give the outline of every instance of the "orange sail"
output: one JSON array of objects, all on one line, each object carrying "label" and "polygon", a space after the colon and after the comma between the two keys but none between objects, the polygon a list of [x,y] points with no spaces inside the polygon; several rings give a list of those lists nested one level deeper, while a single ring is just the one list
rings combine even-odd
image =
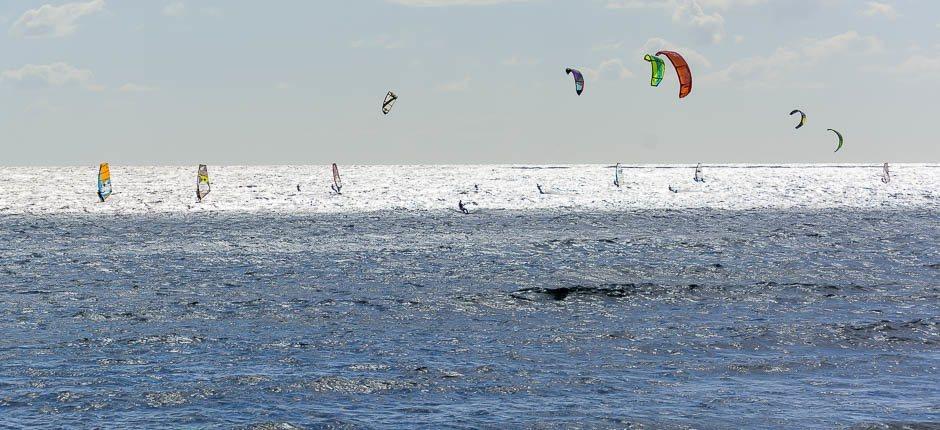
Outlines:
[{"label": "orange sail", "polygon": [[672,51],[658,51],[655,56],[665,55],[671,62],[678,76],[680,84],[679,97],[680,99],[685,97],[692,91],[692,76],[690,68],[687,62],[679,53]]},{"label": "orange sail", "polygon": [[101,163],[99,167],[98,180],[98,196],[101,202],[103,202],[111,195],[112,191],[110,172],[108,163]]}]

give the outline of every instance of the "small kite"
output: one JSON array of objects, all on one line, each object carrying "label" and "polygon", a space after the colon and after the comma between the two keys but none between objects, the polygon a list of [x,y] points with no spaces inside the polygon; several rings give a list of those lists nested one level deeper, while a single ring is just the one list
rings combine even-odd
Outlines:
[{"label": "small kite", "polygon": [[388,115],[398,97],[393,91],[389,91],[386,96],[383,103],[382,107],[382,111],[384,115]]},{"label": "small kite", "polygon": [[566,74],[570,74],[573,75],[575,82],[575,86],[577,95],[581,95],[584,89],[584,80],[583,76],[581,72],[575,69],[570,68],[566,68]]},{"label": "small kite", "polygon": [[833,129],[827,129],[827,131],[830,131],[836,134],[839,140],[838,146],[837,147],[834,152],[837,152],[842,148],[844,141],[843,137],[841,133]]},{"label": "small kite", "polygon": [[665,66],[663,60],[657,57],[647,54],[643,57],[645,61],[650,62],[651,66],[651,86],[656,87],[660,84],[663,79],[664,75]]},{"label": "small kite", "polygon": [[679,97],[680,99],[685,97],[692,91],[692,76],[690,68],[687,62],[679,53],[672,51],[660,51],[655,54],[656,56],[665,55],[670,61],[676,71],[680,84]]},{"label": "small kite", "polygon": [[795,128],[798,129],[802,127],[805,123],[807,118],[805,114],[805,113],[798,109],[794,109],[796,110],[791,111],[789,115],[793,115],[799,113],[801,116],[799,123],[797,124]]}]

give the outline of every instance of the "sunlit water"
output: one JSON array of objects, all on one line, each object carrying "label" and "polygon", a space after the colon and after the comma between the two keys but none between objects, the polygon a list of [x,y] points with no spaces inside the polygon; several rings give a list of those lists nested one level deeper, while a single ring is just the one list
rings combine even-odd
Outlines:
[{"label": "sunlit water", "polygon": [[940,412],[940,211],[930,208],[856,208],[716,210],[708,209],[561,212],[484,210],[466,217],[449,210],[324,214],[274,214],[222,212],[151,214],[20,214],[0,216],[0,427],[207,428],[256,427],[271,428],[476,427],[799,428],[873,426],[938,427]]}]

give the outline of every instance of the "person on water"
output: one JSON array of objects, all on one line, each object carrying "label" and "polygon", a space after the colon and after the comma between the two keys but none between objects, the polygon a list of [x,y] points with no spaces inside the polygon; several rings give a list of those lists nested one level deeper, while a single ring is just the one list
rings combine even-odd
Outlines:
[{"label": "person on water", "polygon": [[297,184],[296,188],[299,193],[301,190],[300,184]]},{"label": "person on water", "polygon": [[668,187],[668,189],[673,193],[678,193],[679,190],[678,189],[674,189],[670,184]]},{"label": "person on water", "polygon": [[468,214],[470,213],[468,209],[467,209],[462,201],[463,200],[459,200],[458,205],[459,210],[464,214]]},{"label": "person on water", "polygon": [[545,193],[542,188],[540,184],[537,184],[537,188],[540,194],[544,195]]},{"label": "person on water", "polygon": [[331,188],[337,195],[341,195],[341,188],[336,186],[334,183],[332,186],[331,184]]}]

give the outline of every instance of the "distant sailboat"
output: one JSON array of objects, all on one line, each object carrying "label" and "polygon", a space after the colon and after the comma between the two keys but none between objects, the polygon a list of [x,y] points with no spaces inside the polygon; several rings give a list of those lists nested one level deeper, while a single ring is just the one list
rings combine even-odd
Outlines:
[{"label": "distant sailboat", "polygon": [[97,194],[101,202],[105,202],[112,193],[111,177],[108,163],[101,163],[99,167],[97,186]]},{"label": "distant sailboat", "polygon": [[615,174],[614,185],[619,188],[622,186],[622,168],[620,163],[617,163],[615,167]]},{"label": "distant sailboat", "polygon": [[704,183],[705,181],[702,171],[701,167],[701,163],[698,163],[695,170],[694,179],[695,182],[699,182]]},{"label": "distant sailboat", "polygon": [[197,183],[196,192],[197,200],[200,204],[202,201],[210,191],[211,189],[206,165],[202,164],[198,165],[197,178]]},{"label": "distant sailboat", "polygon": [[337,164],[333,162],[332,166],[333,182],[331,189],[337,193],[337,194],[341,194],[342,183]]},{"label": "distant sailboat", "polygon": [[889,165],[888,163],[884,163],[883,168],[883,175],[881,179],[882,182],[886,184],[890,183],[891,179],[890,173],[889,170]]}]

